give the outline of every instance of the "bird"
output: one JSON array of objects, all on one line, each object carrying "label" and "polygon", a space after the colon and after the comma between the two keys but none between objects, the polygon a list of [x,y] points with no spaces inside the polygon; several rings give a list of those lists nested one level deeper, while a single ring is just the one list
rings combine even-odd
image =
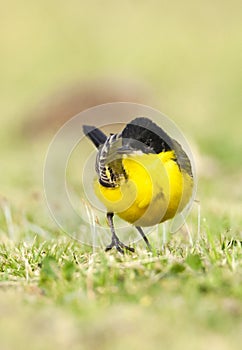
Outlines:
[{"label": "bird", "polygon": [[92,142],[97,149],[95,169],[97,174],[94,184],[94,191],[99,200],[105,205],[107,221],[111,231],[111,243],[106,247],[105,252],[115,248],[121,255],[126,251],[135,252],[134,248],[124,244],[116,234],[113,218],[116,214],[122,219],[134,226],[144,240],[149,250],[151,250],[151,245],[142,228],[156,225],[170,219],[183,210],[191,198],[194,186],[193,171],[189,157],[180,144],[166,133],[163,128],[145,116],[138,116],[127,123],[121,132],[107,135],[97,127],[89,125],[83,125],[83,132]]}]

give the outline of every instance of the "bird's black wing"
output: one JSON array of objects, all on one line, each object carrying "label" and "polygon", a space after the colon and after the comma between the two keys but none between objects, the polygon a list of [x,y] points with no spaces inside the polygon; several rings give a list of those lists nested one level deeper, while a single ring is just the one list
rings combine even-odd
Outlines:
[{"label": "bird's black wing", "polygon": [[144,153],[158,153],[173,150],[175,154],[176,158],[175,160],[181,169],[185,170],[192,177],[192,171],[191,164],[189,158],[178,142],[170,137],[165,131],[149,119],[144,117],[138,117],[127,124],[122,133],[123,146],[126,151],[130,150],[130,152],[135,151],[141,151]]},{"label": "bird's black wing", "polygon": [[144,117],[140,117],[133,120],[127,124],[122,133],[123,143],[124,146],[129,146],[131,149],[144,151],[142,152],[146,153],[159,153],[163,151],[168,151],[173,149],[173,140],[158,126],[149,119]]}]

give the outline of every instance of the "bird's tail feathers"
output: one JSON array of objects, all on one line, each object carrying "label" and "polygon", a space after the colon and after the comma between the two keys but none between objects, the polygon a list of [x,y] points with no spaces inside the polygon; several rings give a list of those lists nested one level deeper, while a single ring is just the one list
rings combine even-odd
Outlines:
[{"label": "bird's tail feathers", "polygon": [[89,138],[98,149],[100,145],[104,144],[107,138],[107,136],[99,129],[93,126],[85,125],[83,125],[83,131],[85,135],[89,137]]}]

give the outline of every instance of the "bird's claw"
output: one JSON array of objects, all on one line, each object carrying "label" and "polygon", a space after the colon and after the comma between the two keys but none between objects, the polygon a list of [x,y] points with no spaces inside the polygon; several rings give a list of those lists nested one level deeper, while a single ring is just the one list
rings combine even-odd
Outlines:
[{"label": "bird's claw", "polygon": [[116,240],[112,240],[112,242],[107,246],[105,250],[106,252],[110,250],[114,247],[116,248],[119,253],[124,254],[124,249],[127,250],[131,252],[135,252],[135,249],[126,245],[119,240],[120,239],[114,239]]}]

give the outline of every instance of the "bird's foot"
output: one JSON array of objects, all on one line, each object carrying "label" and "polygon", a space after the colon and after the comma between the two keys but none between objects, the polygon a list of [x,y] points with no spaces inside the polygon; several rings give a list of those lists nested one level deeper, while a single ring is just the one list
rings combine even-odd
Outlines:
[{"label": "bird's foot", "polygon": [[112,239],[111,243],[107,246],[105,250],[106,252],[110,250],[114,247],[116,248],[119,253],[124,254],[124,249],[130,251],[130,252],[134,252],[135,250],[134,248],[127,246],[119,240],[119,239],[115,232],[113,221],[113,216],[114,214],[110,212],[107,213],[107,218],[109,225],[111,229],[112,235]]},{"label": "bird's foot", "polygon": [[116,248],[119,253],[124,254],[124,249],[129,251],[131,252],[135,252],[135,249],[126,245],[119,240],[118,237],[114,237],[112,240],[112,242],[107,246],[105,250],[106,252],[110,250],[114,247]]},{"label": "bird's foot", "polygon": [[141,227],[139,226],[135,226],[138,231],[144,240],[150,252],[151,250],[152,252],[152,248],[147,237],[144,233]]}]

